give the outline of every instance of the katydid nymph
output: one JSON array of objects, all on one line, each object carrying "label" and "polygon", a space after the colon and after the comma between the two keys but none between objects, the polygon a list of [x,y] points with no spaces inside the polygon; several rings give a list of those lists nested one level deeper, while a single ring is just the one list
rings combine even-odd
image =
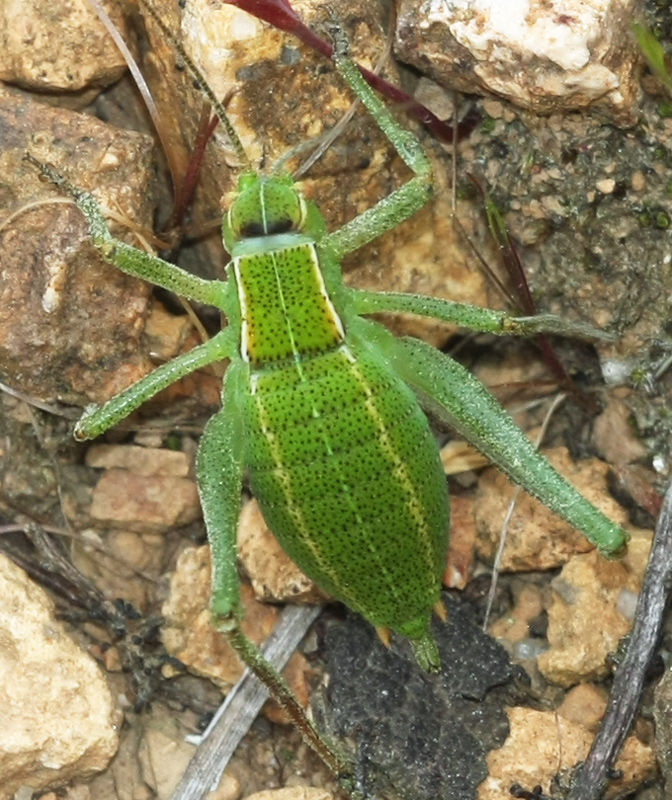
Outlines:
[{"label": "katydid nymph", "polygon": [[[287,700],[286,689],[239,630],[241,612],[236,558],[236,531],[244,473],[272,532],[303,572],[378,628],[406,636],[422,669],[437,671],[440,658],[429,627],[433,609],[441,615],[440,594],[449,522],[448,495],[439,453],[424,410],[449,423],[516,482],[584,533],[606,556],[620,552],[628,535],[586,500],[548,464],[492,396],[464,367],[420,340],[395,337],[379,323],[363,318],[378,311],[411,313],[494,334],[527,335],[542,332],[600,337],[599,331],[548,315],[518,319],[505,313],[419,295],[369,292],[344,286],[339,261],[419,210],[432,196],[432,166],[414,134],[402,127],[365,81],[349,57],[343,33],[334,26],[335,68],[414,174],[406,184],[338,230],[328,233],[323,217],[287,174],[260,175],[249,166],[239,177],[237,194],[222,221],[223,242],[231,257],[225,280],[205,280],[113,238],[95,199],[31,157],[47,177],[71,193],[89,224],[91,238],[106,260],[124,271],[194,301],[210,304],[223,312],[229,324],[206,343],[162,366],[100,407],[89,407],[75,428],[79,440],[99,436],[164,388],[193,371],[229,358],[222,391],[222,409],[211,418],[200,441],[197,463],[198,484],[212,555],[212,613],[215,626],[226,634],[245,662]],[[220,103],[212,103],[240,157],[245,162],[241,144]],[[337,770],[341,765],[328,748],[320,753]],[[186,58],[186,64],[202,82],[195,67]]]}]

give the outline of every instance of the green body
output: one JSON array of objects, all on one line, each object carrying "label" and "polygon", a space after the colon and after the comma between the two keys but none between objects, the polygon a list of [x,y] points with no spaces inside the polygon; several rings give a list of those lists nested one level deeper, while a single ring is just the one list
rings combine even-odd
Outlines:
[{"label": "green body", "polygon": [[[430,649],[433,663],[437,658],[427,634],[432,607],[438,602],[448,534],[448,503],[445,478],[435,441],[414,394],[395,373],[383,355],[350,332],[344,319],[348,307],[337,308],[345,293],[338,265],[316,246],[325,226],[316,209],[299,196],[288,178],[244,176],[224,227],[224,238],[233,255],[229,273],[235,281],[241,318],[239,351],[246,383],[241,410],[244,438],[243,463],[266,522],[290,557],[320,586],[380,627],[390,628],[410,638],[417,652]],[[297,230],[273,235],[274,229],[287,227],[287,219]],[[283,216],[269,217],[268,209],[282,209]],[[246,229],[262,235],[241,239]]]},{"label": "green body", "polygon": [[[445,559],[448,525],[446,482],[435,441],[414,394],[397,376],[379,353],[354,340],[335,323],[335,312],[304,326],[304,308],[328,307],[321,295],[319,266],[312,245],[301,245],[290,252],[276,251],[261,260],[277,271],[258,284],[279,308],[289,295],[297,302],[288,303],[280,323],[282,332],[272,331],[269,339],[260,337],[249,356],[249,382],[243,417],[246,433],[244,463],[267,524],[291,558],[323,588],[380,627],[388,627],[416,640],[425,636],[432,607],[437,603]],[[266,315],[263,306],[253,302],[250,313],[253,322]],[[236,265],[241,286],[249,286],[244,265]],[[273,350],[278,356],[254,357]],[[310,272],[310,278],[296,277],[299,272]],[[250,259],[257,274],[259,260]],[[243,356],[248,355],[243,339]]]}]

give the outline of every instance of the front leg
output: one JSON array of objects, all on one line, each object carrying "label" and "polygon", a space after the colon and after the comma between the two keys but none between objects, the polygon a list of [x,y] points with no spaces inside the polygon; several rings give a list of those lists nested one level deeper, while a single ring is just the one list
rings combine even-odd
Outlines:
[{"label": "front leg", "polygon": [[383,133],[413,173],[414,177],[390,195],[346,224],[341,228],[325,237],[322,244],[330,248],[335,257],[340,260],[345,255],[356,250],[409,217],[425,205],[433,192],[432,165],[416,136],[398,123],[376,93],[363,78],[357,66],[349,56],[344,33],[340,28],[335,27],[331,30],[334,41],[334,59],[337,69],[352,91],[365,106]]},{"label": "front leg", "polygon": [[48,180],[71,195],[88,223],[92,243],[96,246],[105,260],[128,274],[145,280],[183,297],[215,306],[226,312],[225,302],[226,283],[219,281],[208,281],[193,275],[170,263],[135,248],[113,237],[98,202],[91,193],[77,188],[50,166],[39,161],[29,154],[25,154],[25,159],[39,169]]},{"label": "front leg", "polygon": [[75,437],[79,440],[94,439],[128,416],[145,402],[170,385],[194,371],[215,362],[232,357],[236,351],[236,341],[231,328],[226,328],[204,343],[162,365],[140,380],[109,400],[101,406],[89,405],[75,427]]}]

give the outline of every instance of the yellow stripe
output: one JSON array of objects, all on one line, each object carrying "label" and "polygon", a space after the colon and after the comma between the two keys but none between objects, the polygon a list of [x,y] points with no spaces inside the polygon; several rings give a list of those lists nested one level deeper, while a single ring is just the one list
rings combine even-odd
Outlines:
[{"label": "yellow stripe", "polygon": [[[435,566],[430,526],[423,509],[423,504],[406,463],[395,448],[388,432],[387,427],[377,408],[374,395],[366,378],[362,373],[352,352],[345,344],[338,350],[348,362],[348,366],[364,393],[367,412],[377,428],[379,440],[390,465],[398,475],[400,492],[406,496],[406,504],[420,534],[429,574],[434,574]],[[257,401],[260,425],[268,443],[288,509],[302,535],[305,544],[322,570],[339,588],[342,598],[356,608],[360,605],[337,579],[336,574],[325,560],[312,531],[307,524],[301,508],[293,502],[291,476],[282,466],[283,461],[277,438],[271,429],[260,397]],[[385,576],[390,591],[398,603],[403,602],[403,595],[397,589],[396,585],[371,537],[363,537],[380,573]],[[343,490],[344,501],[356,517],[364,533],[370,526],[364,523],[355,505],[349,490],[350,486],[345,475],[341,472],[340,485]],[[334,452],[332,442],[323,427],[321,431],[326,453],[329,457]],[[322,416],[318,408],[312,405],[312,416],[317,419]],[[306,382],[305,378],[299,373],[301,382]]]},{"label": "yellow stripe", "polygon": [[[320,551],[314,539],[313,533],[307,524],[302,509],[294,503],[291,488],[291,480],[287,471],[282,465],[282,458],[277,437],[268,424],[268,418],[260,396],[256,402],[258,410],[260,426],[266,437],[276,469],[276,473],[281,484],[281,488],[286,499],[286,505],[297,527],[303,535],[304,544],[308,547],[323,573],[329,576],[334,584],[338,586],[341,597],[355,609],[358,605],[355,599],[340,582]],[[322,417],[319,411],[313,404],[312,413],[314,418]],[[327,451],[330,456],[333,451],[325,436],[325,443],[328,447]],[[301,382],[307,383],[302,373],[299,373]]]},{"label": "yellow stripe", "polygon": [[[291,275],[279,268],[279,256],[293,250],[304,250],[310,260],[310,274],[321,303],[321,310],[323,314],[323,322],[332,339],[330,346],[339,346],[345,336],[343,324],[328,294],[315,246],[308,243],[297,245],[292,245],[265,252],[264,257],[269,259],[275,282],[277,293],[277,298],[284,323],[289,347],[296,363],[300,361],[301,350],[297,343],[293,325],[293,319],[286,303],[283,281],[292,280]],[[242,320],[240,354],[245,362],[258,362],[260,342],[250,336],[248,320],[250,313],[250,303],[255,299],[248,296],[248,288],[244,279],[244,266],[243,261],[253,259],[253,256],[237,257],[232,260],[232,265],[235,276]],[[314,296],[314,303],[319,304],[318,297]]]},{"label": "yellow stripe", "polygon": [[[408,499],[406,505],[415,521],[419,534],[425,534],[422,538],[428,569],[428,574],[434,574],[435,568],[431,532],[426,515],[424,514],[422,501],[412,480],[410,472],[405,461],[395,449],[389,435],[385,421],[381,417],[375,402],[375,397],[366,379],[359,369],[355,358],[347,347],[343,345],[343,349],[351,362],[351,368],[354,375],[362,387],[366,396],[366,407],[379,432],[379,440],[385,452],[400,478],[400,490],[406,493]],[[392,592],[399,600],[399,596],[395,589],[395,583],[390,577],[383,563],[379,561],[379,567],[388,579]],[[377,557],[376,547],[369,543],[370,551]]]}]

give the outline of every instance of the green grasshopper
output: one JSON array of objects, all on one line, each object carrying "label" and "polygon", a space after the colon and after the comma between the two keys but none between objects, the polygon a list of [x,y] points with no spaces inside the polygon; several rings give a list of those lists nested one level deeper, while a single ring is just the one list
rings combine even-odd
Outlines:
[{"label": "green grasshopper", "polygon": [[[222,390],[222,409],[209,420],[198,448],[197,479],[212,555],[212,616],[246,663],[290,706],[293,702],[287,688],[240,631],[241,610],[236,559],[236,531],[244,472],[272,532],[300,568],[332,595],[360,613],[384,634],[391,630],[407,638],[422,670],[438,670],[439,653],[429,628],[433,609],[443,616],[440,594],[449,522],[448,495],[439,453],[423,409],[446,421],[512,479],[577,528],[607,556],[621,552],[628,535],[593,506],[550,466],[485,388],[461,365],[420,340],[394,337],[384,326],[363,316],[380,312],[410,313],[493,334],[530,335],[541,331],[599,337],[601,332],[548,315],[517,319],[503,312],[412,294],[370,292],[344,286],[339,261],[413,214],[431,198],[433,187],[431,164],[416,137],[397,123],[351,62],[342,32],[334,27],[336,69],[415,175],[384,200],[330,234],[317,207],[306,199],[288,174],[259,175],[249,167],[239,177],[237,194],[222,222],[223,243],[231,258],[225,280],[204,280],[113,238],[95,199],[28,155],[44,174],[74,197],[89,225],[91,238],[105,259],[125,272],[198,302],[211,304],[224,313],[229,325],[207,342],[165,364],[100,407],[88,407],[74,430],[78,440],[98,437],[168,385],[213,362],[230,359]],[[311,744],[337,772],[343,765],[296,710],[294,715]],[[208,95],[241,159],[243,148],[220,103]],[[203,83],[195,66],[182,54],[189,70]]]}]

